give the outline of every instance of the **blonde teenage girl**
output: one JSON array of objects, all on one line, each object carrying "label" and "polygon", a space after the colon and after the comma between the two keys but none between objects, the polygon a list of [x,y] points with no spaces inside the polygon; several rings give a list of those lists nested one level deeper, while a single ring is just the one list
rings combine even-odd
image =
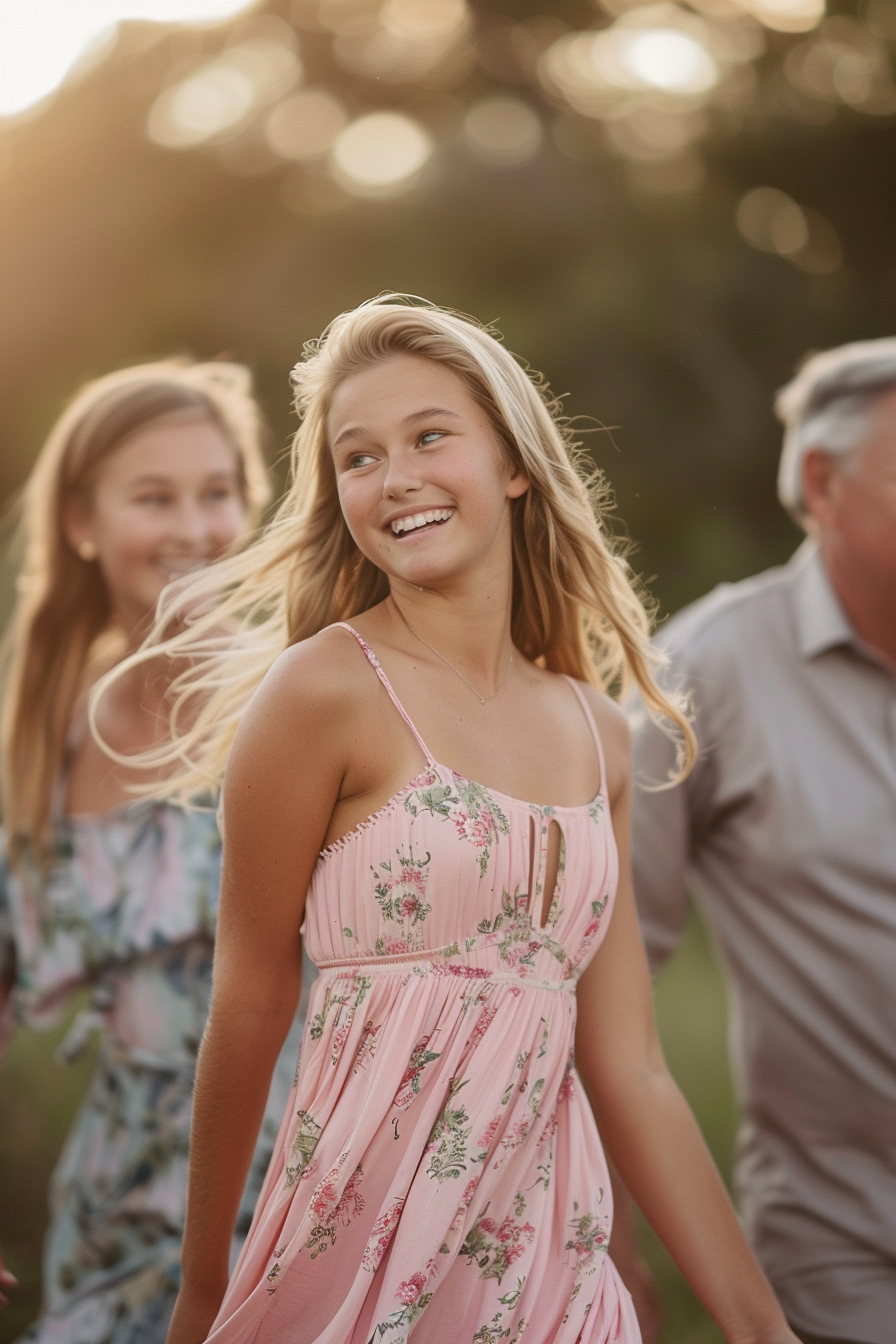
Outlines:
[{"label": "blonde teenage girl", "polygon": [[[55,427],[24,490],[24,551],[17,606],[9,629],[2,709],[2,779],[7,868],[0,870],[0,997],[34,1027],[51,1024],[85,986],[92,996],[61,1050],[65,1058],[75,1057],[95,1026],[104,1038],[93,1082],[68,1138],[51,1184],[51,1221],[44,1254],[43,1311],[26,1338],[46,1344],[154,1344],[163,1341],[177,1288],[195,1055],[207,1013],[221,846],[213,814],[155,802],[133,803],[131,771],[111,765],[85,728],[84,699],[92,679],[141,642],[168,581],[219,559],[256,522],[269,495],[248,373],[238,365],[167,362],[122,370],[82,388]],[[121,751],[136,751],[158,741],[172,666],[161,658],[122,679],[103,705],[102,730]],[[247,1226],[259,1178],[241,1215]],[[291,1071],[278,1095],[281,1113],[292,1078]]]},{"label": "blonde teenage girl", "polygon": [[[631,784],[627,725],[606,693],[634,679],[648,708],[680,733],[688,760],[694,746],[682,714],[652,682],[646,618],[622,560],[611,552],[557,415],[540,388],[489,333],[456,315],[395,300],[373,302],[339,318],[294,372],[300,415],[293,485],[268,531],[241,556],[211,569],[182,595],[197,616],[169,649],[197,660],[180,682],[182,789],[224,769],[225,859],[213,999],[197,1084],[183,1283],[168,1344],[491,1344],[590,1344],[639,1338],[633,1307],[607,1255],[613,1208],[601,1137],[635,1196],[731,1344],[797,1344],[747,1245],[692,1117],[661,1059],[631,889],[627,847]],[[300,1070],[248,1240],[228,1284],[228,1243],[272,1068],[299,994],[301,926],[320,974],[313,989]],[[243,618],[243,634],[229,657],[216,656],[213,622]]]}]

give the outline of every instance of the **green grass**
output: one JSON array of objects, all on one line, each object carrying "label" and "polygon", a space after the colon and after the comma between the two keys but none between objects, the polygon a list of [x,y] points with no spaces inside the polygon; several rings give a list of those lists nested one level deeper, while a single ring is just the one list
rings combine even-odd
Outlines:
[{"label": "green grass", "polygon": [[[683,942],[674,958],[658,977],[655,992],[656,1011],[667,1060],[697,1118],[717,1165],[727,1180],[731,1172],[736,1114],[727,1054],[727,1004],[720,972],[701,921],[692,911]],[[667,1315],[660,1344],[724,1344],[724,1336],[693,1296],[666,1253],[646,1224],[642,1224],[642,1238],[648,1259],[659,1282]]]},{"label": "green grass", "polygon": [[[50,1034],[19,1030],[0,1072],[0,1250],[21,1282],[12,1306],[0,1315],[0,1344],[11,1344],[37,1312],[39,1299],[40,1249],[47,1218],[46,1185],[68,1127],[86,1087],[93,1061],[88,1058],[66,1068],[53,1063],[53,1051],[64,1034],[64,1025]],[[680,951],[658,980],[656,991],[657,1014],[669,1063],[694,1110],[718,1164],[725,1175],[730,1171],[735,1115],[726,1055],[726,1006],[722,983],[701,924],[692,916]],[[644,1228],[646,1253],[660,1284],[666,1306],[666,1324],[661,1344],[723,1344],[723,1337],[693,1297],[653,1235]]]},{"label": "green grass", "polygon": [[40,1295],[40,1251],[47,1220],[47,1183],[70,1123],[87,1087],[94,1060],[92,1051],[74,1065],[56,1065],[53,1052],[63,1037],[76,1008],[52,1033],[18,1029],[0,1071],[0,1249],[9,1269],[17,1276],[20,1285],[6,1310],[0,1313],[0,1344],[11,1344],[37,1314]]}]

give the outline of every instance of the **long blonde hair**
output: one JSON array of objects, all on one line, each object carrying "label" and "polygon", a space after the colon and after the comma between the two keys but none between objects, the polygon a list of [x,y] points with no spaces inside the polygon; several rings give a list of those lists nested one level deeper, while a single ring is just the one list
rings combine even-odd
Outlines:
[{"label": "long blonde hair", "polygon": [[334,391],[346,377],[392,356],[412,354],[453,370],[488,415],[510,460],[529,480],[529,490],[511,504],[513,564],[512,637],[521,654],[550,670],[568,674],[622,696],[634,682],[649,713],[680,741],[682,770],[690,767],[697,748],[683,707],[660,690],[652,674],[661,657],[651,648],[649,614],[621,550],[606,537],[599,521],[608,496],[604,478],[585,459],[544,382],[521,367],[489,330],[458,314],[396,294],[369,301],[335,319],[320,339],[309,344],[291,376],[300,423],[292,445],[292,481],[271,522],[249,548],[166,590],[155,630],[144,647],[96,686],[160,651],[189,659],[190,667],[173,682],[172,742],[140,757],[144,765],[173,767],[163,788],[184,800],[220,782],[232,740],[249,699],[280,652],[335,622],[353,618],[387,597],[389,578],[359,551],[343,518],[325,425]]},{"label": "long blonde hair", "polygon": [[37,854],[46,842],[54,786],[62,767],[66,739],[98,638],[107,631],[110,617],[109,595],[98,564],[82,559],[65,538],[63,512],[71,501],[89,507],[91,491],[107,460],[137,430],[171,417],[193,416],[212,420],[224,433],[237,454],[240,484],[251,523],[257,524],[270,492],[260,444],[260,424],[248,370],[237,364],[170,359],[115,371],[82,387],[53,427],[25,486],[21,502],[21,564],[16,605],[4,641],[4,682],[0,715],[0,777],[8,848],[14,857],[27,842]]}]

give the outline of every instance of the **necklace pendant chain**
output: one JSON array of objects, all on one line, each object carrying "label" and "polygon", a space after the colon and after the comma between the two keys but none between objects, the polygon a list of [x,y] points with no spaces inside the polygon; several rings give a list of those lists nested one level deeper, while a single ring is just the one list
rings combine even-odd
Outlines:
[{"label": "necklace pendant chain", "polygon": [[513,659],[514,652],[512,648],[504,676],[494,692],[487,696],[482,696],[460,671],[442,654],[427,641],[413,628],[399,605],[395,600],[393,595],[392,601],[403,622],[411,634],[451,670],[467,687],[479,701],[483,705],[497,696],[504,686],[508,678]]}]

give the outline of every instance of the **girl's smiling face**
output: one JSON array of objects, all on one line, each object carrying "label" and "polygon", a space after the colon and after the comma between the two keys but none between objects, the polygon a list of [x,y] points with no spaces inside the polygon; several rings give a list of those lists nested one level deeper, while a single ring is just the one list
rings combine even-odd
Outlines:
[{"label": "girl's smiling face", "polygon": [[344,379],[334,392],[327,423],[341,506],[350,533],[365,557],[390,576],[421,587],[433,587],[471,573],[510,544],[510,501],[527,491],[528,480],[511,465],[491,421],[458,374],[428,359],[403,354],[390,357]]}]

